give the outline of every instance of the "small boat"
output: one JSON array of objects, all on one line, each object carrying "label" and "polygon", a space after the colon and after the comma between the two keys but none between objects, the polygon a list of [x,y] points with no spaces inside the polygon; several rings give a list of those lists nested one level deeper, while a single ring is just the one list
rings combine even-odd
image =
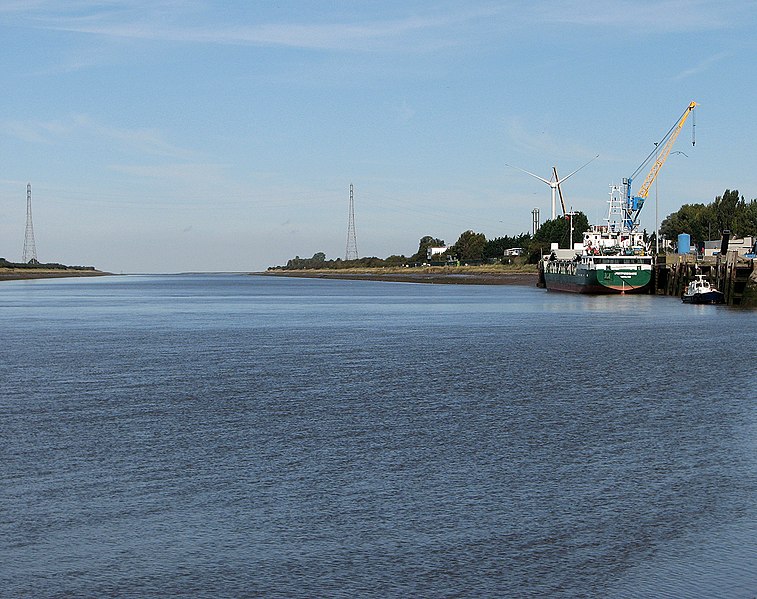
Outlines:
[{"label": "small boat", "polygon": [[683,303],[700,304],[720,304],[724,303],[724,293],[711,286],[709,282],[704,275],[697,274],[694,279],[690,281],[682,296]]}]

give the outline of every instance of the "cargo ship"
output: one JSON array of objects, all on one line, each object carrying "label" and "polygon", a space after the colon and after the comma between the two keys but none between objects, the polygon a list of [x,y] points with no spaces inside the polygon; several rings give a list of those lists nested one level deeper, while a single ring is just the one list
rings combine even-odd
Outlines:
[{"label": "cargo ship", "polygon": [[549,290],[589,294],[648,293],[652,284],[653,256],[647,252],[642,234],[635,228],[624,227],[622,218],[613,218],[623,213],[617,208],[621,202],[621,189],[615,185],[611,187],[610,213],[606,225],[594,226],[584,233],[583,242],[570,249],[551,248],[551,253],[542,257],[539,270],[539,284]]},{"label": "cargo ship", "polygon": [[645,293],[649,291],[652,281],[653,257],[648,255],[594,255],[586,254],[576,255],[572,258],[561,258],[552,254],[542,262],[544,285],[549,290],[591,294]]},{"label": "cargo ship", "polygon": [[[652,285],[653,273],[653,259],[644,243],[644,235],[639,232],[639,216],[651,186],[669,155],[682,127],[697,105],[693,100],[679,118],[631,176],[623,179],[623,186],[611,185],[607,225],[593,227],[584,234],[583,244],[578,244],[568,250],[559,250],[554,244],[551,253],[540,260],[540,285],[549,289],[591,294],[636,293],[646,293]],[[638,174],[651,163],[651,168],[636,194],[632,194],[632,184]],[[560,189],[555,170],[554,187]],[[695,141],[692,127],[692,146]]]}]

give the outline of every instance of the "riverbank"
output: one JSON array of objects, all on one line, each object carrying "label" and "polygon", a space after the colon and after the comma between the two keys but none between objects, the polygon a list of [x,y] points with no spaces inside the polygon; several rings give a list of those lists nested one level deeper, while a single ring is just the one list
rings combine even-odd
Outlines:
[{"label": "riverbank", "polygon": [[10,268],[0,267],[0,281],[13,280],[38,279],[53,278],[78,277],[108,276],[110,273],[92,269],[58,268],[53,269],[39,268]]},{"label": "riverbank", "polygon": [[484,266],[437,267],[389,268],[326,269],[286,270],[282,269],[270,270],[263,273],[254,273],[266,276],[277,276],[311,278],[361,280],[442,284],[497,285],[513,285],[536,286],[538,275],[536,267],[520,267],[516,268],[504,266],[488,265]]}]

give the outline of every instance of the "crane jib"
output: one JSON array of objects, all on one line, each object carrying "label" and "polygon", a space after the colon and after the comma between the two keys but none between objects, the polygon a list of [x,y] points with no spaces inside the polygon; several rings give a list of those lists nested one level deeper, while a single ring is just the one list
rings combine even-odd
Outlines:
[{"label": "crane jib", "polygon": [[[696,101],[691,101],[683,114],[665,135],[660,142],[655,144],[655,148],[629,178],[624,180],[626,187],[626,221],[635,224],[648,193],[649,189],[671,152],[673,146],[688,117],[697,105]],[[644,166],[655,156],[655,160],[637,195],[631,196],[631,184],[633,179]],[[694,129],[695,121],[692,117],[692,145],[695,145]]]}]

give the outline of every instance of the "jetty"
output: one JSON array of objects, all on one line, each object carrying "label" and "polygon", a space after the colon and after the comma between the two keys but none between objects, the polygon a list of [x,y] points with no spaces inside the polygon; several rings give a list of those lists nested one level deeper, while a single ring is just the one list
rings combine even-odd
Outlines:
[{"label": "jetty", "polygon": [[666,255],[658,256],[655,264],[652,289],[654,294],[680,297],[690,281],[698,274],[703,274],[718,289],[724,293],[725,303],[732,306],[757,307],[757,272],[755,272],[755,259],[742,256],[736,251],[727,251],[726,253],[704,258],[699,257],[695,254]]}]

